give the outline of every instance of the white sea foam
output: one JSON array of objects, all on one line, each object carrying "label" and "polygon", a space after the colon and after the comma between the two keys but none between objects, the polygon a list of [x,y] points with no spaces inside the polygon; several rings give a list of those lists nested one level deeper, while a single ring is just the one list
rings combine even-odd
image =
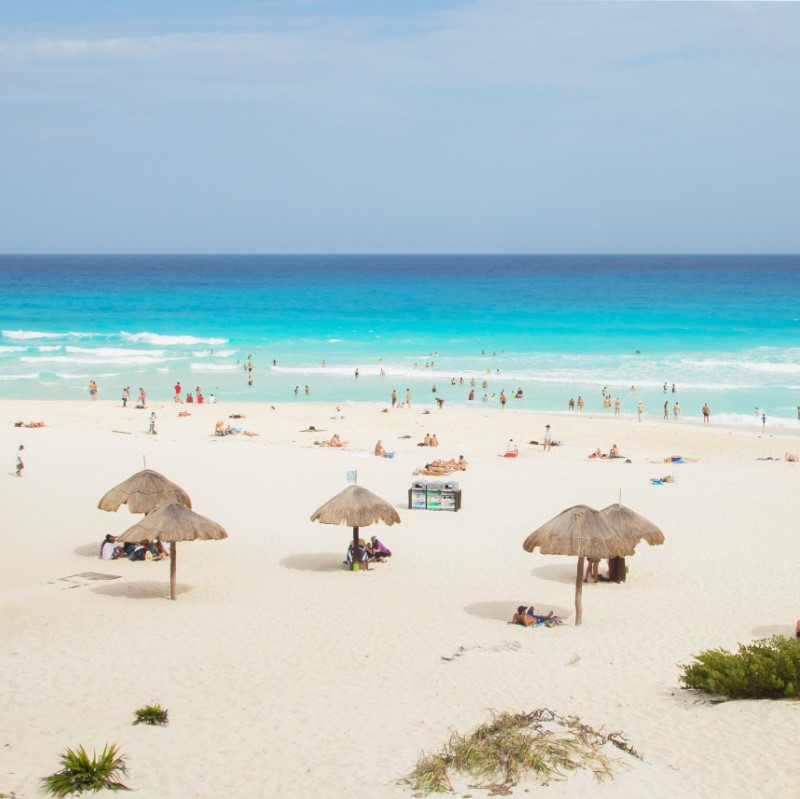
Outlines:
[{"label": "white sea foam", "polygon": [[152,357],[146,354],[134,355],[112,357],[112,356],[85,357],[74,355],[48,356],[24,356],[19,359],[27,363],[43,364],[48,363],[68,365],[67,364],[85,365],[100,364],[107,364],[115,366],[138,365],[150,365],[167,361],[178,361],[184,359],[177,357],[166,358],[162,357]]},{"label": "white sea foam", "polygon": [[235,364],[223,364],[201,363],[192,362],[190,366],[192,371],[206,372],[229,371],[238,370],[240,367]]},{"label": "white sea foam", "polygon": [[42,352],[49,352],[58,351],[62,349],[62,345],[42,345],[36,347],[37,351]]},{"label": "white sea foam", "polygon": [[140,356],[144,355],[154,358],[159,358],[165,355],[166,350],[141,350],[129,348],[116,348],[110,347],[88,348],[72,346],[64,347],[65,352],[73,354],[87,354],[105,358],[123,358],[129,356]]},{"label": "white sea foam", "polygon": [[8,375],[6,374],[0,374],[0,381],[9,381],[20,380],[37,379],[39,376],[38,371],[37,373],[17,374]]},{"label": "white sea foam", "polygon": [[18,341],[26,341],[27,339],[52,338],[103,338],[107,336],[103,333],[81,333],[71,330],[66,333],[42,333],[36,330],[0,330],[4,338],[9,338]]},{"label": "white sea foam", "polygon": [[227,350],[222,350],[211,352],[207,350],[199,351],[193,351],[192,354],[195,357],[211,357],[220,358],[229,357],[235,354],[236,350],[229,349]]},{"label": "white sea foam", "polygon": [[123,340],[139,343],[143,343],[167,346],[172,346],[181,345],[192,346],[204,344],[211,346],[218,346],[227,343],[229,339],[225,338],[202,338],[191,336],[175,336],[156,334],[147,332],[133,333],[133,334],[122,331],[120,334]]},{"label": "white sea foam", "polygon": [[0,346],[0,353],[23,352],[27,350],[27,347],[15,346]]}]

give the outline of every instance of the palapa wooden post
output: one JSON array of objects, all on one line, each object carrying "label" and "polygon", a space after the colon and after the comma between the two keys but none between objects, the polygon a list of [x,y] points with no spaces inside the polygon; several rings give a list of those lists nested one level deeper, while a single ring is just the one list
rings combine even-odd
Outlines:
[{"label": "palapa wooden post", "polygon": [[176,579],[176,559],[177,545],[175,541],[171,541],[170,544],[170,576],[171,596],[171,600],[177,600]]},{"label": "palapa wooden post", "polygon": [[360,570],[359,540],[359,527],[355,526],[353,529],[353,561],[351,565],[351,570],[356,570],[356,564],[358,564],[358,569]]},{"label": "palapa wooden post", "polygon": [[577,570],[575,596],[576,619],[575,623],[579,627],[582,623],[582,592],[584,565],[584,557],[580,556],[578,559]]}]

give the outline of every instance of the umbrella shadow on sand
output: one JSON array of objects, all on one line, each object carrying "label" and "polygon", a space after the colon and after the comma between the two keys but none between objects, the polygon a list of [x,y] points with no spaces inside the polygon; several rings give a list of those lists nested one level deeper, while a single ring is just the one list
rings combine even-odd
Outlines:
[{"label": "umbrella shadow on sand", "polygon": [[74,554],[85,557],[91,557],[95,559],[99,559],[100,545],[96,543],[92,543],[90,544],[85,544],[77,547],[73,550]]},{"label": "umbrella shadow on sand", "polygon": [[[161,581],[146,581],[142,582],[129,582],[102,586],[92,589],[92,592],[109,596],[137,599],[169,599],[169,595],[165,591],[165,583]],[[193,590],[191,585],[182,584],[177,587],[177,594],[183,594]]]},{"label": "umbrella shadow on sand", "polygon": [[558,564],[556,565],[545,565],[536,567],[531,570],[531,575],[545,580],[567,584],[574,584],[575,580],[575,571],[572,564]]},{"label": "umbrella shadow on sand", "polygon": [[[522,599],[484,602],[470,604],[464,607],[465,612],[476,617],[498,621],[510,622],[519,605],[524,603]],[[568,618],[572,611],[563,607],[546,604],[540,600],[526,603],[534,605],[537,613],[546,614],[551,610],[554,614],[562,618]]]},{"label": "umbrella shadow on sand", "polygon": [[308,553],[291,555],[279,561],[280,565],[285,568],[302,571],[325,572],[344,571],[343,556],[339,553],[323,552],[325,553]]}]

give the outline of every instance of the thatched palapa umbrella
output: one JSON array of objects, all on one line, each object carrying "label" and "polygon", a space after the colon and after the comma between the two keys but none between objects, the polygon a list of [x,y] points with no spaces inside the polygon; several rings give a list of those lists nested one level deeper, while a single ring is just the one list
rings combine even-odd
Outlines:
[{"label": "thatched palapa umbrella", "polygon": [[132,513],[149,513],[165,501],[175,501],[191,509],[191,501],[187,493],[177,485],[158,472],[148,469],[144,469],[108,491],[101,499],[98,504],[99,509],[116,512],[122,504],[126,504]]},{"label": "thatched palapa umbrella", "polygon": [[632,555],[635,547],[598,511],[585,505],[577,505],[563,511],[526,538],[522,547],[528,552],[532,552],[538,546],[542,554],[578,556],[575,596],[576,625],[582,624],[582,593],[584,562],[585,557],[600,559]]},{"label": "thatched palapa umbrella", "polygon": [[[395,508],[387,502],[361,486],[351,485],[321,506],[311,515],[310,520],[328,524],[345,524],[353,528],[353,538],[354,554],[358,552],[359,542],[359,528],[381,521],[390,526],[401,521],[400,517]],[[357,565],[357,559],[354,555],[353,563],[353,571]]]},{"label": "thatched palapa umbrella", "polygon": [[146,539],[150,540],[158,538],[170,544],[170,569],[171,599],[176,600],[176,544],[180,541],[203,540],[217,540],[227,538],[228,534],[221,525],[193,511],[184,505],[173,501],[162,504],[146,516],[139,522],[118,536],[117,539],[124,542],[138,542]]},{"label": "thatched palapa umbrella", "polygon": [[664,543],[665,537],[662,531],[652,522],[626,506],[616,503],[605,508],[600,512],[619,532],[623,536],[635,546],[643,539],[650,545],[660,545]]}]

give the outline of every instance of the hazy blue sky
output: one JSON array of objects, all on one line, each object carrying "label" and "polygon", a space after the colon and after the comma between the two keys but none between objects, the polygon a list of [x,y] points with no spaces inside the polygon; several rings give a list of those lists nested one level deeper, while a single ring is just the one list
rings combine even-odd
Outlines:
[{"label": "hazy blue sky", "polygon": [[541,3],[530,0],[275,1],[148,0],[17,0],[0,5],[0,252],[800,252],[800,3]]}]

